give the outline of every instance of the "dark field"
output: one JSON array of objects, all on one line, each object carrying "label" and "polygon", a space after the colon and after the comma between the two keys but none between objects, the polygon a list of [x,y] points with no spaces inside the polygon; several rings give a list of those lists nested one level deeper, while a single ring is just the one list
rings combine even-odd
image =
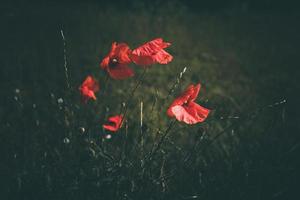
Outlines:
[{"label": "dark field", "polygon": [[[277,200],[298,199],[300,182],[299,87],[299,14],[296,7],[277,4],[270,9],[264,4],[233,4],[216,6],[205,4],[206,8],[192,3],[154,1],[152,4],[138,1],[128,4],[120,2],[115,4],[95,2],[85,3],[1,4],[0,58],[1,85],[0,130],[0,199],[138,199],[202,199]],[[144,71],[141,67],[131,65],[137,76],[124,80],[115,80],[108,78],[106,72],[99,68],[99,64],[109,51],[112,42],[126,42],[132,49],[159,36],[172,44],[167,50],[175,59],[167,65],[154,65],[148,69],[134,95],[129,96]],[[168,118],[166,111],[171,102],[191,83],[201,83],[202,87],[197,103],[213,110],[206,121],[195,125],[188,125]],[[100,83],[100,91],[97,95],[97,100],[82,104],[78,88],[87,75],[93,75]],[[120,113],[125,101],[129,109],[122,129],[107,139],[108,132],[101,126],[109,116]],[[64,66],[64,45],[60,30],[64,33],[66,45],[67,71]],[[141,102],[143,102],[143,126],[141,122]],[[179,80],[180,73],[186,66],[186,71]]]}]

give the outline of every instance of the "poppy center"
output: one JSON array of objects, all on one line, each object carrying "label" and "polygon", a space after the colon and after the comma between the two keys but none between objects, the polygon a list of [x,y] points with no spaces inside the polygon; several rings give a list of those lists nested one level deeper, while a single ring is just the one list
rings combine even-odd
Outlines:
[{"label": "poppy center", "polygon": [[183,106],[188,106],[189,102],[187,99],[183,104]]},{"label": "poppy center", "polygon": [[109,66],[112,67],[116,67],[118,64],[118,60],[116,58],[112,58],[111,60],[110,58]]},{"label": "poppy center", "polygon": [[113,126],[116,126],[116,123],[114,122],[109,121],[108,120],[107,125]]}]

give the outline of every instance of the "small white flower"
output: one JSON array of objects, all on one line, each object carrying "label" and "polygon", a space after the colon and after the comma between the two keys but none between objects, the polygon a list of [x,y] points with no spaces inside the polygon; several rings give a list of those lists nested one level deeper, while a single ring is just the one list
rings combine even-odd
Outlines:
[{"label": "small white flower", "polygon": [[63,100],[64,99],[61,98],[57,99],[57,102],[60,104],[64,103],[63,102]]}]

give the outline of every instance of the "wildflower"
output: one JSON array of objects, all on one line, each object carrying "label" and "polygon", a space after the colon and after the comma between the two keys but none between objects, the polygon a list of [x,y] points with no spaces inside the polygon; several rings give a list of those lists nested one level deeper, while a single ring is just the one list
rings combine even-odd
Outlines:
[{"label": "wildflower", "polygon": [[131,63],[131,59],[129,57],[129,53],[130,55],[131,51],[128,45],[124,43],[117,44],[115,41],[112,45],[110,53],[104,58],[100,64],[101,68],[107,71],[110,76],[114,79],[125,79],[134,76],[134,73],[132,69],[128,67],[128,63],[129,65]]},{"label": "wildflower", "polygon": [[57,101],[60,105],[61,104],[63,103],[63,99],[62,98],[58,98]]},{"label": "wildflower", "polygon": [[164,42],[162,38],[158,38],[146,43],[139,47],[133,50],[131,54],[131,58],[134,63],[138,65],[144,66],[148,66],[157,63],[162,64],[166,64],[172,61],[173,58],[174,57],[164,50],[164,49],[171,45],[170,43]]},{"label": "wildflower", "polygon": [[195,124],[201,122],[203,122],[207,117],[210,112],[210,110],[201,106],[198,104],[194,102],[197,97],[200,90],[201,85],[197,84],[196,86],[192,85],[188,86],[188,87],[182,95],[175,99],[167,111],[167,115],[170,117],[175,117],[178,121],[182,121],[188,124]]},{"label": "wildflower", "polygon": [[99,90],[99,85],[97,81],[91,76],[87,76],[85,80],[79,88],[80,91],[83,98],[84,102],[87,102],[88,99],[92,99],[96,100],[95,92],[98,92]]},{"label": "wildflower", "polygon": [[109,120],[109,123],[104,125],[103,124],[103,128],[110,131],[115,132],[119,130],[120,127],[121,129],[123,119],[123,115],[114,115],[116,116],[109,117],[108,122]]}]

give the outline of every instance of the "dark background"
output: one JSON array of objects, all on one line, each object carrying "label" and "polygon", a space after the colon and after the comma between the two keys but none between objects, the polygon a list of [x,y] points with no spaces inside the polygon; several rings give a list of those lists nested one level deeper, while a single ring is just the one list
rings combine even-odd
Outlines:
[{"label": "dark background", "polygon": [[[90,0],[86,1],[18,1],[0,2],[0,12],[1,29],[0,33],[1,127],[0,143],[1,199],[221,199],[295,199],[299,198],[299,105],[299,88],[299,5],[294,1],[247,0],[209,1],[102,1]],[[108,52],[113,41],[126,42],[133,48],[156,37],[162,37],[173,44],[166,50],[174,56],[174,60],[166,66],[155,65],[147,72],[147,76],[133,98],[128,117],[128,132],[123,129],[110,140],[103,139],[107,133],[100,127],[107,117],[117,112],[135,84],[135,79],[105,82],[105,72],[99,69],[99,63]],[[170,134],[169,142],[165,142],[151,166],[143,168],[140,163],[143,158],[138,142],[139,126],[139,101],[144,101],[146,152],[156,140],[154,135],[157,129],[164,130],[169,121],[162,110],[166,110],[168,105],[160,104],[183,67],[187,67],[187,72],[172,97],[178,95],[188,84],[200,82],[203,86],[197,102],[214,110],[206,123],[190,126],[178,123]],[[86,105],[81,104],[77,88],[89,73],[99,79],[101,91],[97,102],[90,102]],[[66,85],[63,46],[60,30],[65,32],[70,90]],[[211,146],[205,147],[220,132],[225,132]],[[164,181],[159,180],[163,170],[170,177]],[[184,160],[185,155],[191,155],[187,166]],[[238,121],[226,117],[230,116],[241,116]],[[149,109],[157,99],[154,113]],[[135,67],[137,77],[143,70]],[[86,133],[80,133],[79,127],[85,127]],[[60,98],[64,100],[63,104],[57,103]],[[123,143],[129,144],[127,148],[123,149]],[[112,160],[102,155],[111,155]],[[276,105],[285,99],[286,103]]]}]

